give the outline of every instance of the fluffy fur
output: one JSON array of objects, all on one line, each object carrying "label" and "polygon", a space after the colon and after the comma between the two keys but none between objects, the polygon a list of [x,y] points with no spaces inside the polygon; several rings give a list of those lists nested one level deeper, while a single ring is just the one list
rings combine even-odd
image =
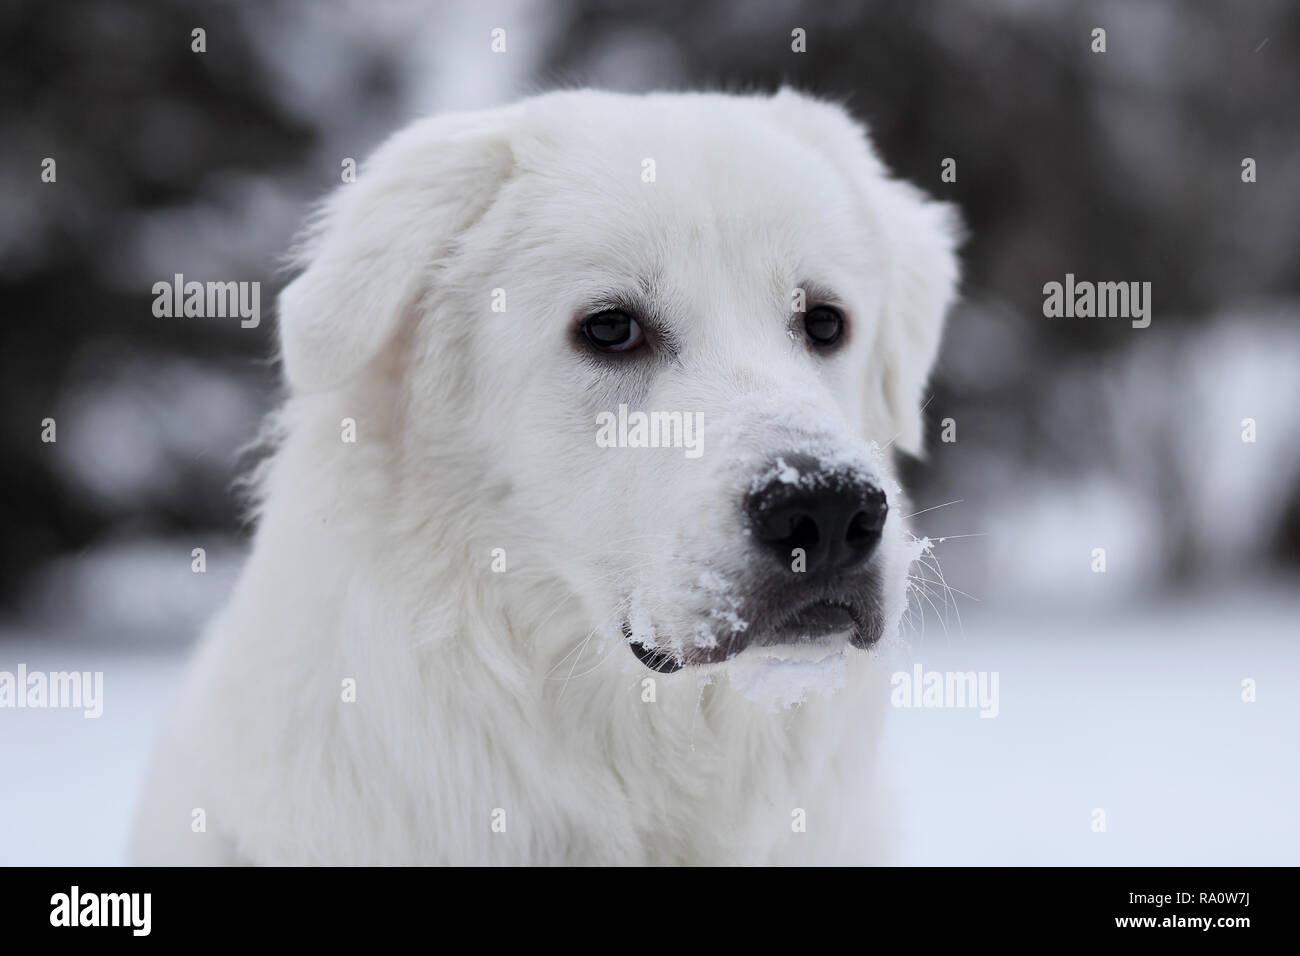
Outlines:
[{"label": "fluffy fur", "polygon": [[[393,136],[325,205],[298,254],[302,271],[280,297],[280,335],[289,396],[277,416],[278,447],[261,480],[257,540],[231,600],[207,631],[145,788],[133,849],[139,862],[306,864],[522,863],[649,864],[873,861],[887,853],[887,817],[872,784],[874,733],[887,688],[874,654],[849,648],[837,659],[839,691],[782,708],[732,662],[653,675],[629,652],[620,629],[682,651],[742,626],[761,584],[736,502],[775,458],[800,451],[874,477],[891,500],[873,600],[886,627],[895,627],[905,599],[908,546],[889,454],[921,449],[920,398],[958,275],[949,210],[888,176],[859,128],[841,108],[787,90],[772,96],[622,95],[572,90],[498,109],[422,120]],[[595,415],[619,406],[704,413],[704,454],[694,461],[677,449],[598,448]],[[574,328],[585,311],[633,296],[669,332],[652,357],[626,362],[584,352]],[[813,355],[791,321],[791,289],[830,290],[851,318],[845,344],[832,356]],[[342,441],[345,418],[355,422],[356,442]]]}]

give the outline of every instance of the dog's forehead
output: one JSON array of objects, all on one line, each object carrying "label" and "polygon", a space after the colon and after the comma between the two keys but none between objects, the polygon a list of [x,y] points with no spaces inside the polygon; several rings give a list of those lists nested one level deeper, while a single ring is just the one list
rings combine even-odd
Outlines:
[{"label": "dog's forehead", "polygon": [[621,109],[605,109],[596,117],[580,113],[567,117],[524,157],[521,201],[537,212],[533,227],[544,231],[549,249],[562,250],[575,261],[663,279],[669,283],[705,268],[716,278],[726,272],[747,283],[775,284],[788,294],[788,285],[806,282],[825,285],[837,274],[861,274],[873,262],[875,240],[867,225],[866,198],[829,158],[751,103],[724,100],[707,104],[684,96],[680,102],[625,100]]},{"label": "dog's forehead", "polygon": [[814,219],[839,220],[858,198],[832,165],[806,145],[770,125],[747,123],[724,128],[653,126],[645,128],[629,127],[626,133],[579,156],[582,145],[573,142],[565,165],[582,172],[582,181],[573,184],[590,202],[628,214],[649,215],[667,223],[697,224],[797,223]]}]

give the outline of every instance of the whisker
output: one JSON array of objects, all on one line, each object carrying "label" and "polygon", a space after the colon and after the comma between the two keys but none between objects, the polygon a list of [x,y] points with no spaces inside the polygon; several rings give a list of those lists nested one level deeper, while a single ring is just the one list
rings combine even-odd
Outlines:
[{"label": "whisker", "polygon": [[965,499],[958,499],[934,506],[902,516],[905,520],[945,507],[959,503],[963,503]]}]

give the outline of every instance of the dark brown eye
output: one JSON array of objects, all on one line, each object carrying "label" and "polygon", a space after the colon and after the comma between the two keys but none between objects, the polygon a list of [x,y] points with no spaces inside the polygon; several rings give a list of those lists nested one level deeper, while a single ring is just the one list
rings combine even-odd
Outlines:
[{"label": "dark brown eye", "polygon": [[622,352],[631,350],[642,344],[644,337],[640,324],[625,312],[614,310],[607,310],[592,315],[583,322],[580,328],[587,341],[596,349],[603,352]]},{"label": "dark brown eye", "polygon": [[836,308],[829,306],[816,306],[808,311],[805,315],[804,323],[807,336],[812,343],[820,347],[827,347],[836,344],[843,335],[844,315]]}]

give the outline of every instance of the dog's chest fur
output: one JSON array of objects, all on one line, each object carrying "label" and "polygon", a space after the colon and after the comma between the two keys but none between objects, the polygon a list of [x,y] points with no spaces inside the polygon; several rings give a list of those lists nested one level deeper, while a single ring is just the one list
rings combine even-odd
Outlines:
[{"label": "dog's chest fur", "polygon": [[[723,685],[702,687],[690,672],[664,676],[641,670],[624,647],[608,646],[575,670],[542,666],[547,646],[571,646],[588,628],[578,613],[555,614],[543,633],[500,635],[520,614],[447,602],[426,610],[424,626],[402,628],[403,610],[361,576],[290,565],[265,547],[250,561],[233,602],[210,634],[172,734],[173,765],[193,768],[172,805],[155,809],[182,821],[193,807],[204,807],[211,832],[172,842],[164,858],[277,863],[638,864],[717,864],[879,859],[884,850],[876,830],[882,810],[869,778],[882,677],[875,662],[860,654],[847,686],[831,699],[814,698],[800,708],[771,710]],[[445,580],[447,594],[476,592]],[[650,702],[645,677],[655,679]]]}]

